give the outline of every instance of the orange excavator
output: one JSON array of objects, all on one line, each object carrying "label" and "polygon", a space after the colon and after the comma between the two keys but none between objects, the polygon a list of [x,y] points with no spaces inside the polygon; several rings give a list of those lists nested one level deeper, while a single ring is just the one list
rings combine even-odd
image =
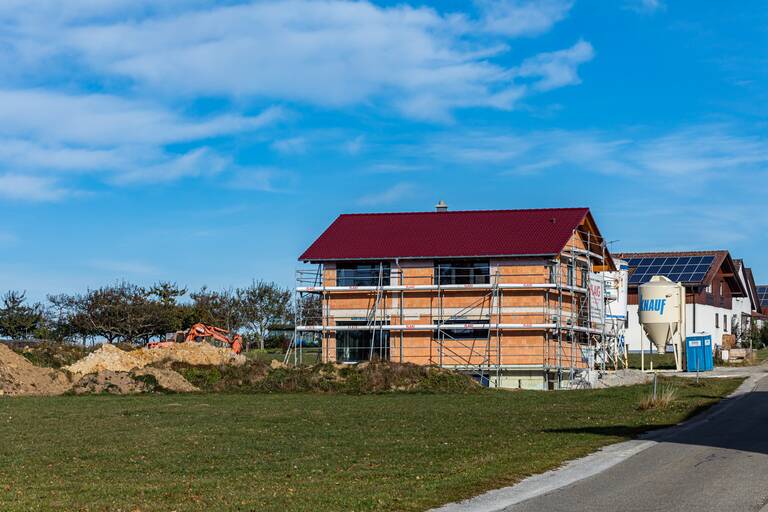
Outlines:
[{"label": "orange excavator", "polygon": [[159,342],[150,342],[147,346],[148,348],[165,347],[170,346],[175,343],[184,342],[202,342],[211,339],[228,346],[237,354],[241,353],[243,346],[243,342],[241,334],[236,334],[230,338],[228,330],[200,323],[196,323],[188,331],[180,331],[166,335],[166,340]]}]

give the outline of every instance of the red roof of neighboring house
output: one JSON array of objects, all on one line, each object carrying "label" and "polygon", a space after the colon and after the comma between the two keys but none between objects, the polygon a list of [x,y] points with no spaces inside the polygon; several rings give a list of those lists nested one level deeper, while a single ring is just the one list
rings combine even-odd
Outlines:
[{"label": "red roof of neighboring house", "polygon": [[341,214],[326,230],[298,259],[305,261],[326,261],[358,259],[430,258],[435,257],[453,258],[460,257],[546,255],[560,254],[574,232],[589,214],[588,208],[563,208],[559,209],[495,210],[396,213],[356,214]]}]

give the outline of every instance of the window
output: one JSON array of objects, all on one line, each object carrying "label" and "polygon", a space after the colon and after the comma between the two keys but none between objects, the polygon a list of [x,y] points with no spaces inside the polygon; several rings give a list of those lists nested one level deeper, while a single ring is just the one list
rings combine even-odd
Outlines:
[{"label": "window", "polygon": [[390,284],[390,271],[391,267],[389,262],[376,262],[356,263],[341,263],[337,264],[336,277],[337,275],[337,286],[378,286],[379,284],[386,286]]},{"label": "window", "polygon": [[722,297],[723,297],[723,283],[724,282],[720,281],[719,286],[719,296]]},{"label": "window", "polygon": [[[473,324],[485,324],[489,323],[489,319],[479,320],[455,319],[444,321],[443,324],[456,324],[460,327],[454,328],[445,328],[441,330],[446,339],[487,339],[489,334],[489,329],[477,329],[470,326]],[[438,331],[438,337],[440,334]]]},{"label": "window", "polygon": [[574,269],[570,264],[567,268],[567,285],[572,286],[574,285]]},{"label": "window", "polygon": [[707,285],[705,291],[706,289],[706,293],[711,294],[712,292],[712,285],[711,283]]},{"label": "window", "polygon": [[586,288],[589,286],[588,281],[588,271],[586,268],[582,268],[581,271],[581,287]]},{"label": "window", "polygon": [[435,283],[443,285],[454,284],[490,284],[490,265],[488,261],[463,260],[452,260],[435,262],[434,269]]},{"label": "window", "polygon": [[727,315],[724,314],[723,317],[723,329],[726,333],[728,330],[728,328]]},{"label": "window", "polygon": [[715,314],[715,328],[719,328],[719,314]]},{"label": "window", "polygon": [[[344,330],[336,332],[336,356],[337,362],[350,363],[375,359],[385,360],[389,360],[389,331],[375,330]],[[342,326],[367,325],[366,321],[338,321],[337,325]]]}]

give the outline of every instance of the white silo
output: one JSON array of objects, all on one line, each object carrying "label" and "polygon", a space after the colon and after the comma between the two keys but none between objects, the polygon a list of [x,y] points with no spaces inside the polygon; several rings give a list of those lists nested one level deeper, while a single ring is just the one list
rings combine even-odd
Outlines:
[{"label": "white silo", "polygon": [[682,371],[682,350],[685,333],[685,289],[682,284],[674,282],[663,276],[653,276],[651,280],[639,286],[639,321],[651,342],[655,345],[659,354],[664,354],[667,343],[673,342],[675,351],[675,358],[678,371]]}]

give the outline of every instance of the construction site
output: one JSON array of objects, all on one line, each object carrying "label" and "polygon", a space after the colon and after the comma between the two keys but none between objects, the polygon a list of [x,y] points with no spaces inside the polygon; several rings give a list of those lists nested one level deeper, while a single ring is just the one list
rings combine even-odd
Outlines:
[{"label": "construction site", "polygon": [[626,274],[613,259],[588,209],[509,210],[449,212],[444,204],[439,204],[435,212],[341,215],[299,259],[315,267],[297,271],[296,296],[296,342],[287,358],[301,363],[305,346],[319,343],[323,362],[354,363],[375,359],[441,367],[468,373],[486,387],[556,389],[591,386],[601,371],[626,368],[626,355],[621,338],[626,312]]}]

